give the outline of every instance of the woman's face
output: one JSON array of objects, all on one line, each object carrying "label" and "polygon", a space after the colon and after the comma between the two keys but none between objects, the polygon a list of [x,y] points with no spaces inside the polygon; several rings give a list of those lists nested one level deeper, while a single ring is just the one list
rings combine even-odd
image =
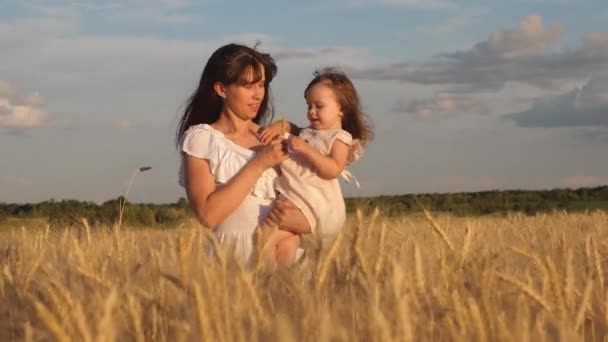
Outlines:
[{"label": "woman's face", "polygon": [[256,82],[253,81],[254,75],[252,68],[247,68],[242,76],[241,80],[229,85],[224,88],[225,93],[224,102],[224,107],[240,118],[246,120],[253,120],[257,115],[262,101],[263,101],[265,94],[265,76],[263,66],[258,66],[261,68],[262,76],[260,80]]}]

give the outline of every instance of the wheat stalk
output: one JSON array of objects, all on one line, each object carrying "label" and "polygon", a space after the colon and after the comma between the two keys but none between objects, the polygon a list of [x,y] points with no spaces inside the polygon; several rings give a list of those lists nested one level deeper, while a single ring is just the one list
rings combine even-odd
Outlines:
[{"label": "wheat stalk", "polygon": [[379,276],[382,269],[382,266],[384,262],[386,253],[385,252],[385,244],[386,232],[387,228],[386,223],[382,223],[379,236],[378,247],[378,252],[376,258],[376,262],[374,268],[374,276],[377,280]]},{"label": "wheat stalk", "polygon": [[30,321],[26,321],[23,328],[24,334],[23,340],[27,342],[32,342],[34,341],[32,325],[31,325]]},{"label": "wheat stalk", "polygon": [[25,291],[27,291],[31,280],[32,275],[33,275],[40,265],[45,252],[44,248],[35,260],[33,264],[30,268],[26,275],[23,286]]},{"label": "wheat stalk", "polygon": [[326,255],[322,259],[321,257],[316,270],[316,278],[317,282],[316,283],[318,289],[324,284],[326,278],[330,263],[331,263],[338,250],[338,246],[342,244],[343,239],[345,238],[345,235],[342,231],[336,238],[331,245]]},{"label": "wheat stalk", "polygon": [[114,287],[110,292],[105,301],[104,305],[103,314],[101,318],[98,323],[97,330],[96,342],[110,341],[114,341],[116,332],[112,320],[114,307],[116,302],[118,298],[118,292]]},{"label": "wheat stalk", "polygon": [[455,251],[453,245],[443,230],[426,209],[423,209],[423,211],[427,220],[431,223],[431,225],[434,229],[434,230],[442,239],[451,251]]},{"label": "wheat stalk", "polygon": [[467,332],[468,316],[467,311],[460,296],[459,291],[455,290],[451,292],[451,297],[454,309],[454,315],[459,327],[459,335],[466,336]]},{"label": "wheat stalk", "polygon": [[85,228],[87,243],[90,247],[91,243],[91,229],[87,219],[84,217],[82,217],[82,221],[83,225]]},{"label": "wheat stalk", "polygon": [[604,312],[604,316],[605,324],[607,324],[608,326],[608,290],[606,290],[605,295]]},{"label": "wheat stalk", "polygon": [[575,330],[579,330],[583,322],[585,312],[586,312],[588,304],[590,299],[593,286],[593,280],[590,276],[587,280],[586,284],[576,317],[575,322]]},{"label": "wheat stalk", "polygon": [[66,317],[71,309],[73,305],[70,292],[56,279],[52,277],[47,277],[48,281],[48,286],[44,287],[48,296],[55,308],[59,311],[58,313],[60,317]]},{"label": "wheat stalk", "polygon": [[544,277],[549,277],[549,272],[547,268],[541,259],[535,253],[527,251],[521,248],[512,246],[509,249],[516,253],[526,257],[532,260],[541,271]]},{"label": "wheat stalk", "polygon": [[547,312],[551,313],[551,309],[549,304],[535,291],[527,285],[516,279],[510,276],[498,272],[494,273],[501,279],[515,286],[530,298],[536,302]]},{"label": "wheat stalk", "polygon": [[549,277],[551,289],[554,297],[557,304],[557,308],[562,319],[565,319],[566,313],[566,308],[565,299],[563,293],[563,289],[560,285],[558,274],[555,265],[549,257],[546,257],[546,262],[547,268],[549,272],[550,277]]},{"label": "wheat stalk", "polygon": [[268,326],[270,323],[268,319],[267,320],[268,315],[256,291],[253,283],[251,278],[241,269],[237,274],[243,285],[244,283],[246,292],[250,300],[254,310],[259,318],[261,323],[263,327]]},{"label": "wheat stalk", "polygon": [[38,316],[43,323],[46,327],[52,334],[57,341],[66,342],[72,340],[67,333],[63,328],[56,317],[40,302],[36,302],[34,305]]},{"label": "wheat stalk", "polygon": [[589,238],[593,253],[597,275],[600,283],[600,288],[604,289],[605,287],[605,283],[603,269],[601,265],[601,259],[596,245],[593,239]]},{"label": "wheat stalk", "polygon": [[128,301],[128,312],[132,321],[133,325],[133,331],[137,342],[145,342],[144,330],[141,319],[141,310],[139,305],[133,295],[129,294],[127,297]]},{"label": "wheat stalk", "polygon": [[89,272],[89,271],[83,269],[79,266],[76,266],[75,270],[74,271],[79,274],[88,279],[92,280],[96,283],[108,289],[112,287],[112,285],[109,281]]},{"label": "wheat stalk", "polygon": [[[19,224],[7,231],[0,228],[0,340],[71,340],[88,342],[95,340],[210,340],[214,341],[233,340],[266,341],[282,336],[286,339],[325,341],[333,340],[380,339],[407,341],[445,340],[511,340],[515,341],[601,339],[608,324],[608,291],[602,287],[606,241],[602,227],[608,223],[608,214],[593,211],[587,215],[558,213],[535,217],[449,217],[449,229],[442,218],[432,217],[458,252],[452,252],[438,230],[430,225],[424,214],[393,217],[360,210],[347,218],[348,226],[333,243],[320,244],[320,251],[310,250],[304,262],[278,272],[256,271],[236,262],[223,245],[213,244],[214,233],[185,224],[174,230],[132,229],[125,226],[118,234],[110,227],[92,230],[89,244],[85,228],[53,231],[41,225],[39,231],[21,231]],[[461,231],[460,240],[450,235]],[[578,246],[584,246],[580,258]]]},{"label": "wheat stalk", "polygon": [[75,322],[75,326],[80,333],[82,340],[86,342],[91,342],[93,339],[86,318],[85,314],[79,302],[73,309],[72,316]]},{"label": "wheat stalk", "polygon": [[469,252],[472,241],[473,235],[473,231],[470,225],[470,224],[467,223],[465,236],[461,252],[459,267],[462,268]]},{"label": "wheat stalk", "polygon": [[515,339],[507,325],[507,320],[506,315],[504,312],[500,312],[497,318],[498,326],[498,331],[500,338],[498,339],[505,341],[514,341]]},{"label": "wheat stalk", "polygon": [[416,244],[414,247],[414,257],[416,281],[416,286],[418,290],[420,296],[425,296],[425,282],[424,269],[422,264],[422,260],[419,247]]},{"label": "wheat stalk", "polygon": [[487,341],[488,339],[484,322],[479,307],[473,298],[469,298],[468,303],[470,313],[474,323],[477,334],[477,339],[480,341]]},{"label": "wheat stalk", "polygon": [[212,330],[208,320],[206,312],[207,307],[206,302],[200,288],[200,286],[196,281],[192,285],[194,295],[195,303],[197,310],[197,316],[200,332],[200,340],[205,341],[212,341],[216,339],[212,335]]},{"label": "wheat stalk", "polygon": [[574,263],[574,256],[573,252],[571,248],[569,248],[567,253],[566,262],[566,272],[564,289],[565,297],[566,304],[569,309],[573,306],[574,296],[574,284],[575,280]]}]

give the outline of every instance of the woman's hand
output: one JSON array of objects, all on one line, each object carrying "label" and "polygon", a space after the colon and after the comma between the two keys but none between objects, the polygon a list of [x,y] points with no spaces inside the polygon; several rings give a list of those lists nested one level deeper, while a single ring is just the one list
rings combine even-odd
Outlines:
[{"label": "woman's hand", "polygon": [[300,209],[295,206],[290,200],[276,200],[273,204],[272,208],[266,220],[265,224],[271,224],[279,226],[283,230],[287,230],[297,234],[302,234],[311,233],[311,229],[308,221]]},{"label": "woman's hand", "polygon": [[264,169],[270,168],[275,166],[279,164],[283,161],[288,158],[288,155],[285,142],[284,140],[274,140],[269,144],[261,147],[256,154],[255,160],[261,164]]},{"label": "woman's hand", "polygon": [[285,134],[289,132],[290,125],[287,121],[283,120],[279,120],[267,126],[262,128],[259,134],[259,138],[262,143],[267,144],[273,141],[278,138],[283,138]]}]

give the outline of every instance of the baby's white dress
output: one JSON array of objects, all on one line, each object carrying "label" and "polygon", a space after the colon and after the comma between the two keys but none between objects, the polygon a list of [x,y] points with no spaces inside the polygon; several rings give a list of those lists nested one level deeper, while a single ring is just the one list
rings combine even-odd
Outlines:
[{"label": "baby's white dress", "polygon": [[[281,173],[276,182],[276,188],[280,194],[290,200],[301,210],[308,221],[314,235],[322,239],[332,238],[339,233],[345,222],[345,204],[338,178],[327,180],[319,177],[310,162],[304,158],[294,153],[291,158],[280,164]],[[300,132],[299,136],[324,155],[329,155],[335,141],[338,140],[350,146],[350,151],[347,162],[352,163],[362,155],[362,147],[357,139],[353,139],[351,134],[342,129],[320,130],[305,128]],[[348,181],[353,181],[359,185],[350,172],[345,169],[341,176]]]},{"label": "baby's white dress", "polygon": [[[260,177],[251,191],[233,213],[232,213],[219,225],[212,227],[220,243],[234,248],[235,257],[242,261],[247,261],[253,250],[253,235],[257,226],[263,222],[270,210],[272,202],[276,197],[274,183],[278,175],[275,169],[269,168]],[[223,133],[206,124],[193,125],[185,132],[181,146],[182,151],[191,156],[208,160],[212,174],[218,187],[226,183],[245,166],[248,161],[254,157],[255,152],[236,144],[225,137]],[[185,187],[185,177],[184,158],[182,157],[180,171],[179,184]]]}]

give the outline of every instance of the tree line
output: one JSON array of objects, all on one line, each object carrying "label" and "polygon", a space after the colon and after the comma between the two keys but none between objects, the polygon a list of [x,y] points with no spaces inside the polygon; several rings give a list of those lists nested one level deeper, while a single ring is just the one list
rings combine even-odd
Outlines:
[{"label": "tree line", "polygon": [[[500,190],[460,193],[438,193],[349,198],[345,199],[348,213],[360,208],[364,210],[380,209],[383,215],[391,216],[419,212],[424,209],[436,212],[445,212],[457,215],[474,215],[505,214],[511,212],[519,212],[531,215],[540,212],[549,212],[555,210],[579,211],[586,210],[608,210],[608,185],[590,188],[539,190]],[[84,217],[90,225],[112,225],[118,222],[121,204],[125,198],[119,197],[100,204],[88,201],[68,200],[50,200],[33,204],[0,203],[0,222],[13,218],[43,218],[52,226],[64,226],[82,223]],[[172,227],[177,225],[184,220],[193,217],[185,198],[180,198],[177,202],[166,204],[126,203],[122,221],[124,225],[149,227],[154,226]]]},{"label": "tree line", "polygon": [[0,222],[5,221],[11,218],[22,219],[41,218],[46,219],[51,226],[62,226],[79,225],[83,223],[83,217],[91,226],[110,226],[115,224],[119,221],[121,204],[125,203],[121,224],[131,226],[164,226],[168,227],[177,225],[185,219],[192,217],[187,200],[181,197],[176,203],[164,204],[138,203],[125,202],[124,196],[98,204],[90,201],[64,200],[57,201],[53,199],[35,204],[12,204],[0,203]]},{"label": "tree line", "polygon": [[532,215],[541,212],[550,212],[556,210],[576,211],[593,210],[608,210],[608,186],[597,186],[599,187],[572,189],[532,190],[496,190],[476,192],[456,193],[411,194],[391,196],[382,196],[366,198],[357,198],[347,201],[348,209],[352,211],[357,207],[370,208],[378,207],[383,209],[385,215],[397,215],[405,213],[419,212],[423,209],[439,212],[447,212],[457,215],[474,215],[503,214],[517,212]]}]

